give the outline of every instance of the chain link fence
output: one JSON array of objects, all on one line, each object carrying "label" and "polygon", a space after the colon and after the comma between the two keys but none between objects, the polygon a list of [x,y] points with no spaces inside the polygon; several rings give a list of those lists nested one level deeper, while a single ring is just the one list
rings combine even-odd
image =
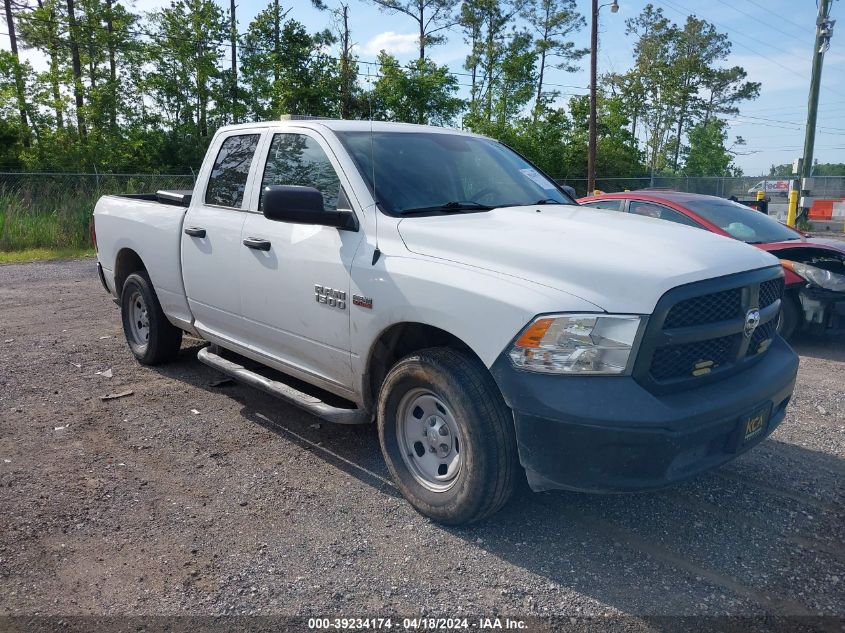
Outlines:
[{"label": "chain link fence", "polygon": [[[670,177],[657,176],[636,178],[596,178],[596,187],[606,193],[650,188],[665,189],[711,195],[727,198],[732,196],[743,198],[755,197],[757,191],[764,191],[767,197],[771,197],[773,201],[784,200],[788,197],[788,178],[778,179],[760,176],[754,177],[694,177],[676,176]],[[836,198],[845,197],[845,177],[831,177],[814,177],[813,196],[817,198]],[[579,196],[588,195],[586,179],[575,179],[562,177],[556,179],[559,184],[564,184],[574,187]]]},{"label": "chain link fence", "polygon": [[194,174],[113,174],[26,172],[0,172],[0,251],[22,250],[32,248],[90,248],[90,219],[97,199],[102,195],[152,192],[162,189],[192,189],[194,182]]},{"label": "chain link fence", "polygon": [[[195,174],[123,174],[0,172],[0,251],[20,250],[31,248],[90,248],[90,218],[97,199],[102,195],[153,192],[162,189],[192,189],[195,179]],[[765,191],[779,211],[785,211],[787,191],[778,188],[778,180],[764,177],[682,177],[597,178],[597,187],[604,192],[658,188],[728,197],[753,198],[758,190]],[[816,177],[814,195],[818,198],[845,198],[845,177]],[[557,178],[558,183],[573,186],[579,196],[587,195],[585,179]]]}]

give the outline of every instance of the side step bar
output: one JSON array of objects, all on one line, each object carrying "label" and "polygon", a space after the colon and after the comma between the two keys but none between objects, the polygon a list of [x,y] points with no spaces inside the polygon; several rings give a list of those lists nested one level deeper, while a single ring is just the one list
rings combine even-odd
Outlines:
[{"label": "side step bar", "polygon": [[270,379],[225,358],[213,352],[208,346],[200,350],[197,355],[198,360],[238,381],[266,392],[299,407],[312,414],[330,422],[341,424],[363,424],[371,422],[371,415],[360,409],[348,409],[331,406],[318,398],[298,390],[282,382]]}]

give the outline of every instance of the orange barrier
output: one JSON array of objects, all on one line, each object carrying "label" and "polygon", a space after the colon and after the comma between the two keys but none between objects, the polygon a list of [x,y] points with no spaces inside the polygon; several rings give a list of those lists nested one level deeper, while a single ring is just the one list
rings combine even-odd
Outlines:
[{"label": "orange barrier", "polygon": [[845,202],[845,198],[824,200],[820,199],[815,199],[809,213],[809,218],[813,220],[830,220],[833,215],[833,208],[835,203],[840,203]]}]

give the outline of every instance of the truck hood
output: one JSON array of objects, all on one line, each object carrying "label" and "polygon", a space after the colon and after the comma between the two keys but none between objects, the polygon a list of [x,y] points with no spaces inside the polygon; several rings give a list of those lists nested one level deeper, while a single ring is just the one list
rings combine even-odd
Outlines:
[{"label": "truck hood", "polygon": [[666,221],[606,210],[563,205],[545,205],[541,207],[505,207],[486,212],[403,218],[398,225],[400,235],[409,251],[417,254],[455,262],[519,278],[577,296],[609,312],[648,314],[652,312],[659,298],[671,288],[687,283],[780,264],[778,260],[766,252],[733,239]]}]

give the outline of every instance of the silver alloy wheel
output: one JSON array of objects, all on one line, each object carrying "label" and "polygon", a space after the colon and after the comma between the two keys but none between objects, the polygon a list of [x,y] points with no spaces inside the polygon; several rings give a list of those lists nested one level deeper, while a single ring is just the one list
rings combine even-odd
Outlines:
[{"label": "silver alloy wheel", "polygon": [[453,415],[444,402],[432,392],[425,389],[417,388],[406,393],[400,402],[397,411],[397,435],[403,459],[414,479],[426,488],[435,492],[444,492],[454,485],[463,463],[463,438]]},{"label": "silver alloy wheel", "polygon": [[139,346],[145,346],[149,343],[150,329],[150,325],[147,305],[140,291],[135,290],[130,297],[129,304],[128,313],[131,335],[134,343]]}]

